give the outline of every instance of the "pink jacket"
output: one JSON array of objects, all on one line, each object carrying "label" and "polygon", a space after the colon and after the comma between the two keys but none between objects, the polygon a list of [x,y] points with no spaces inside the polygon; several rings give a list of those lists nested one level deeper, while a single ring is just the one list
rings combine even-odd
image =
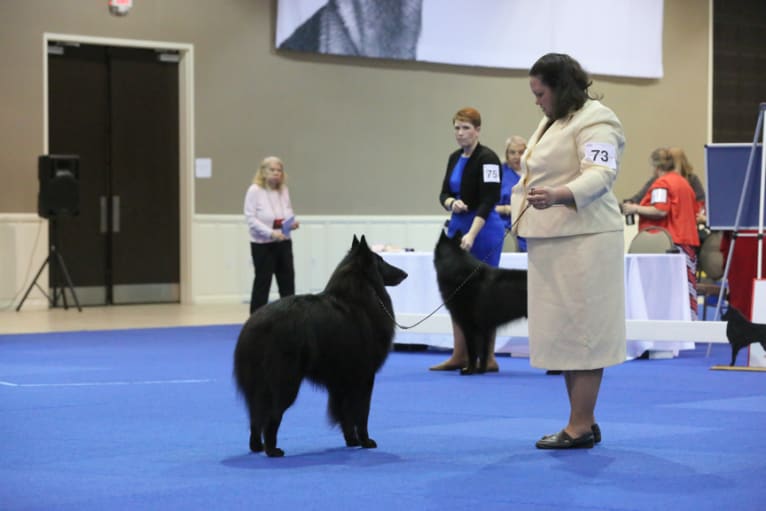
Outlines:
[{"label": "pink jacket", "polygon": [[[244,203],[244,212],[249,230],[251,243],[268,243],[273,242],[271,236],[275,219],[280,218],[285,220],[294,216],[287,186],[282,186],[280,190],[271,190],[252,184],[247,191]],[[290,237],[289,231],[286,235]]]}]

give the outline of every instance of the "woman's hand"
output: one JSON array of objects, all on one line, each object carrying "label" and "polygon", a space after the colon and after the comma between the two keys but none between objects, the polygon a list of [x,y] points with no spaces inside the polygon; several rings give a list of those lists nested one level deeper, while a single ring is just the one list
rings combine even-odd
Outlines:
[{"label": "woman's hand", "polygon": [[290,226],[291,230],[294,230],[299,228],[300,227],[300,223],[297,221],[296,221]]},{"label": "woman's hand", "polygon": [[546,209],[555,204],[555,196],[553,187],[544,186],[544,187],[531,188],[527,195],[527,200],[530,205],[536,209]]},{"label": "woman's hand", "polygon": [[630,202],[624,202],[621,207],[623,215],[630,215],[637,214],[638,205],[634,203]]},{"label": "woman's hand", "polygon": [[542,187],[535,187],[530,189],[527,195],[527,200],[530,205],[536,209],[546,209],[555,205],[568,205],[574,203],[574,196],[567,186],[562,186],[556,187],[544,186]]},{"label": "woman's hand", "polygon": [[470,232],[462,236],[460,245],[462,249],[466,251],[470,251],[474,243],[475,239],[475,235],[470,233]]},{"label": "woman's hand", "polygon": [[272,230],[271,239],[277,241],[283,241],[287,239],[287,238],[281,230],[275,229],[276,230]]},{"label": "woman's hand", "polygon": [[452,212],[457,213],[462,213],[468,211],[468,207],[461,199],[457,199],[452,202],[451,207]]}]

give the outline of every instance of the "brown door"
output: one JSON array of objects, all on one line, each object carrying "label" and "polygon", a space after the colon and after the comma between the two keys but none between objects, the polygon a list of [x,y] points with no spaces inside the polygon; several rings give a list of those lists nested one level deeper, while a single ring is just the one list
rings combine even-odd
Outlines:
[{"label": "brown door", "polygon": [[[80,156],[80,215],[57,217],[58,249],[65,261],[80,303],[88,305],[130,303],[176,302],[180,299],[179,280],[179,140],[178,67],[176,60],[164,58],[155,50],[79,45],[49,47],[49,152],[53,154],[75,154]],[[55,272],[51,271],[51,287],[60,287]]]}]

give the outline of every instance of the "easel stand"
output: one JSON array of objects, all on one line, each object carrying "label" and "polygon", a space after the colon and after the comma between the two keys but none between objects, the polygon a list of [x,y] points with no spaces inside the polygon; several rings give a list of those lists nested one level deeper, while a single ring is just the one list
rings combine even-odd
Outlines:
[{"label": "easel stand", "polygon": [[[57,225],[55,217],[50,217],[50,229],[51,237],[48,256],[41,266],[16,309],[17,313],[20,310],[33,287],[37,287],[48,299],[51,307],[56,307],[58,303],[58,297],[60,292],[64,308],[67,311],[68,305],[66,294],[67,287],[79,312],[83,312],[73,286],[72,281],[62,254],[57,250],[58,240],[58,236]],[[44,269],[50,264],[52,289],[50,296],[46,292],[37,282]],[[57,269],[64,278],[66,284],[66,288],[59,286],[59,281]]]},{"label": "easel stand", "polygon": [[[715,312],[714,320],[719,320],[721,306],[725,292],[728,287],[728,276],[735,247],[738,236],[757,236],[757,266],[756,279],[762,279],[762,262],[764,231],[764,207],[766,188],[766,134],[763,130],[764,117],[766,110],[766,103],[760,103],[759,110],[754,137],[748,160],[745,178],[738,206],[731,243],[729,249]],[[747,192],[756,183],[752,179],[752,172],[759,136],[761,136],[762,147],[761,154],[759,203],[758,224],[757,234],[747,233],[739,233],[741,218]],[[706,356],[709,356],[713,345],[709,343]]]}]

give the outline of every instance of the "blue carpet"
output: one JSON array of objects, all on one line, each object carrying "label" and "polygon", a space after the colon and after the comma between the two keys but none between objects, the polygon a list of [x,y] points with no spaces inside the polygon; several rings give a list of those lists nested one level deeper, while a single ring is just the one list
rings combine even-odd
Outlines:
[{"label": "blue carpet", "polygon": [[341,433],[326,424],[324,393],[306,384],[294,406],[285,415],[279,442],[287,457],[277,460],[247,452],[248,426],[244,405],[236,393],[231,376],[232,355],[239,325],[0,336],[0,510],[104,510],[355,509],[417,509],[612,510],[763,510],[766,455],[762,434],[766,423],[766,373],[710,371],[712,365],[728,363],[729,347],[716,345],[710,358],[705,358],[706,344],[673,360],[635,360],[607,370],[597,411],[605,441],[592,450],[542,451],[533,448],[537,437],[562,428],[568,408],[562,378],[530,367],[526,359],[500,358],[501,373],[474,377],[428,372],[427,367],[444,359],[440,353],[392,353],[377,379],[369,430],[380,447],[370,450],[344,448]]}]

